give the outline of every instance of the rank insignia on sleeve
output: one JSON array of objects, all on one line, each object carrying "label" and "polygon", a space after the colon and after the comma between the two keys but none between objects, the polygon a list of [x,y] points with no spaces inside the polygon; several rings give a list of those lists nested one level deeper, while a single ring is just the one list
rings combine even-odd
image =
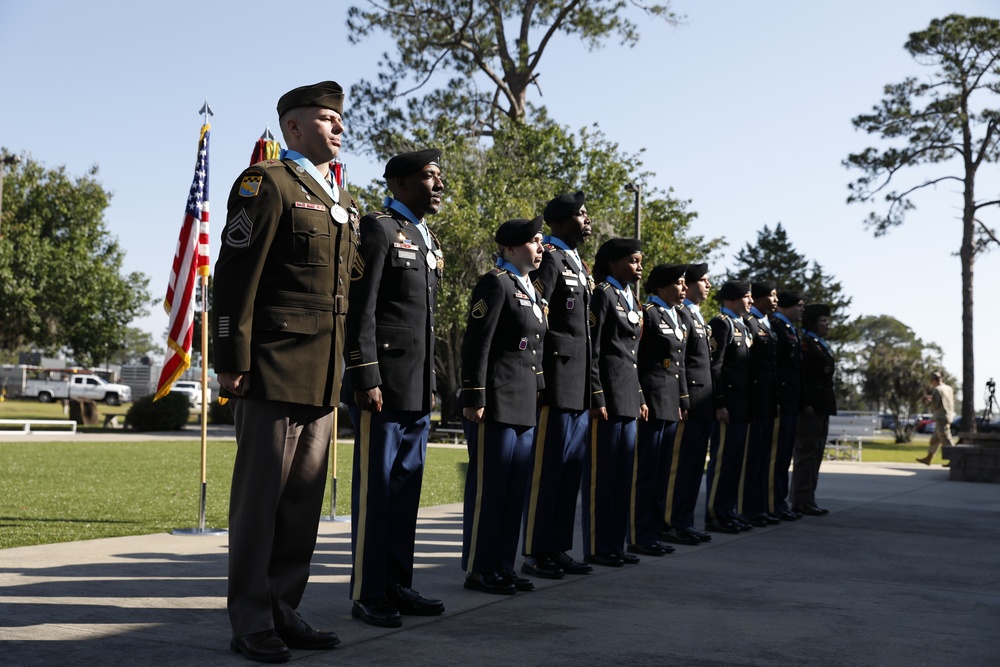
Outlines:
[{"label": "rank insignia on sleeve", "polygon": [[245,209],[241,209],[238,213],[227,221],[226,225],[224,238],[226,245],[235,248],[246,248],[250,245],[253,223],[248,216]]},{"label": "rank insignia on sleeve", "polygon": [[364,275],[365,265],[364,261],[361,255],[357,253],[351,271],[351,280],[354,281],[361,279]]},{"label": "rank insignia on sleeve", "polygon": [[718,350],[718,346],[717,342],[714,336],[709,339],[710,349],[711,352],[714,353]]},{"label": "rank insignia on sleeve", "polygon": [[540,279],[536,278],[532,283],[533,287],[540,293],[544,293],[544,287]]},{"label": "rank insignia on sleeve", "polygon": [[488,308],[484,300],[480,299],[477,303],[472,306],[471,310],[471,314],[473,318],[477,319],[481,319],[487,314]]},{"label": "rank insignia on sleeve", "polygon": [[589,315],[589,326],[592,327],[596,326],[597,323],[597,319],[595,314],[592,310]]},{"label": "rank insignia on sleeve", "polygon": [[257,173],[251,173],[244,176],[238,190],[240,196],[245,197],[255,197],[258,193],[262,178],[261,174]]}]

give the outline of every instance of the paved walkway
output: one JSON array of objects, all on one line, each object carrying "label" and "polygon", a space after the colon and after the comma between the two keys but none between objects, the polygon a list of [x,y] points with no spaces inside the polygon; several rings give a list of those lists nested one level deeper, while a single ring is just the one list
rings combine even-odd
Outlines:
[{"label": "paved walkway", "polygon": [[[821,502],[832,514],[732,536],[716,535],[710,543],[621,568],[555,581],[536,580],[537,591],[498,598],[464,590],[460,571],[461,505],[422,509],[418,531],[416,589],[445,601],[447,613],[435,618],[405,618],[402,629],[378,629],[349,618],[350,523],[322,523],[311,582],[300,611],[317,628],[338,630],[344,643],[332,652],[293,651],[295,665],[910,665],[1000,665],[1000,485],[948,482],[946,468],[914,464],[824,463],[820,482]],[[228,650],[229,627],[225,611],[226,536],[151,535],[0,550],[0,662],[6,665],[251,665]]]}]

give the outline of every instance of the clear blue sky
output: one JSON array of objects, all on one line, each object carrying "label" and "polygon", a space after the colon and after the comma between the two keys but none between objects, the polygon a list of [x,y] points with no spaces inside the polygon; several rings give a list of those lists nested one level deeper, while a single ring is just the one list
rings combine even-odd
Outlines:
[{"label": "clear blue sky", "polygon": [[[546,105],[555,119],[575,129],[595,122],[627,152],[645,151],[645,166],[657,174],[651,184],[693,201],[697,234],[726,237],[730,245],[719,269],[766,224],[783,223],[796,247],[840,280],[853,301],[851,315],[890,314],[907,323],[922,338],[944,347],[946,368],[957,375],[961,372],[960,270],[958,257],[961,195],[953,184],[920,194],[906,225],[877,240],[861,224],[868,210],[845,202],[851,174],[840,163],[849,154],[871,144],[871,138],[855,132],[849,120],[880,101],[884,84],[927,74],[902,50],[908,34],[949,13],[1000,16],[997,0],[696,1],[676,0],[673,8],[688,19],[679,29],[643,20],[641,44],[631,50],[614,44],[592,53],[565,37],[554,40],[540,66],[542,98],[533,93],[532,103]],[[178,1],[153,5],[131,1],[0,0],[0,40],[4,61],[0,82],[0,145],[76,175],[97,163],[101,182],[114,193],[106,222],[127,251],[126,270],[150,274],[153,294],[163,296],[193,170],[201,107],[206,96],[212,105],[211,184],[213,258],[217,253],[228,191],[266,125],[276,132],[275,101],[288,88],[332,78],[346,87],[375,75],[377,57],[393,45],[373,40],[351,47],[344,37],[347,2],[243,3]],[[1000,252],[981,257],[976,267],[976,386],[981,389],[989,377],[1000,379],[1000,355],[996,351],[1000,320],[995,293],[1000,284]],[[353,183],[367,183],[381,173],[381,167],[351,153],[349,135],[343,152]],[[168,318],[158,307],[137,323],[162,340]],[[979,175],[979,193],[1000,193],[1000,170],[989,164]],[[1000,227],[1000,211],[982,216],[993,228]]]}]

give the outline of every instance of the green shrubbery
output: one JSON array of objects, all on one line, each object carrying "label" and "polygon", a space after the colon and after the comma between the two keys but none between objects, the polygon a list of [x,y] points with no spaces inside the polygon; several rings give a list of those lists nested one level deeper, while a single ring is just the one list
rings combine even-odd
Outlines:
[{"label": "green shrubbery", "polygon": [[208,423],[213,424],[234,424],[234,417],[229,403],[221,406],[218,400],[214,400],[209,404],[208,411]]},{"label": "green shrubbery", "polygon": [[188,421],[190,413],[189,400],[187,396],[178,392],[171,392],[159,400],[154,402],[151,395],[135,401],[128,411],[125,418],[125,427],[138,431],[161,431],[182,430]]}]

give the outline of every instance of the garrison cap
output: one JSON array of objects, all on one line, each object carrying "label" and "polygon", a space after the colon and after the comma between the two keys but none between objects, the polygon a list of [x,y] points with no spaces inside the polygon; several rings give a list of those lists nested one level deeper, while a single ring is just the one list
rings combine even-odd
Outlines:
[{"label": "garrison cap", "polygon": [[804,296],[801,291],[793,290],[783,291],[778,293],[778,306],[784,308],[794,307],[800,302],[804,301]]},{"label": "garrison cap", "polygon": [[546,205],[543,213],[545,222],[549,223],[562,221],[575,215],[585,205],[585,195],[582,190],[572,194],[563,194],[556,197],[549,201]]},{"label": "garrison cap", "polygon": [[620,258],[628,256],[634,253],[641,252],[641,245],[639,239],[629,238],[613,238],[605,242],[598,250],[595,259],[595,264],[605,264]]},{"label": "garrison cap", "polygon": [[761,281],[754,281],[751,285],[751,293],[754,298],[770,296],[771,292],[776,290],[776,282],[768,280]]},{"label": "garrison cap", "polygon": [[708,263],[699,263],[697,264],[691,264],[687,265],[687,269],[685,275],[687,282],[694,282],[699,280],[708,274]]},{"label": "garrison cap", "polygon": [[749,281],[730,280],[725,282],[721,287],[717,293],[718,300],[738,300],[751,291],[751,286]]},{"label": "garrison cap", "polygon": [[512,219],[507,221],[500,225],[495,234],[495,240],[499,245],[506,246],[516,246],[525,244],[531,241],[535,236],[541,232],[542,226],[543,218],[540,216],[533,219]]},{"label": "garrison cap", "polygon": [[342,115],[344,96],[343,88],[337,83],[333,81],[325,81],[316,84],[299,87],[287,92],[279,98],[277,105],[277,112],[279,117],[289,110],[294,108],[308,106],[316,106],[331,109]]},{"label": "garrison cap", "polygon": [[424,150],[399,154],[393,157],[387,162],[383,176],[385,178],[405,177],[418,171],[428,165],[440,166],[441,149],[431,148]]},{"label": "garrison cap", "polygon": [[652,293],[658,288],[676,283],[684,275],[688,265],[680,264],[661,264],[654,267],[649,274],[647,279],[644,284],[644,290],[648,293]]}]

